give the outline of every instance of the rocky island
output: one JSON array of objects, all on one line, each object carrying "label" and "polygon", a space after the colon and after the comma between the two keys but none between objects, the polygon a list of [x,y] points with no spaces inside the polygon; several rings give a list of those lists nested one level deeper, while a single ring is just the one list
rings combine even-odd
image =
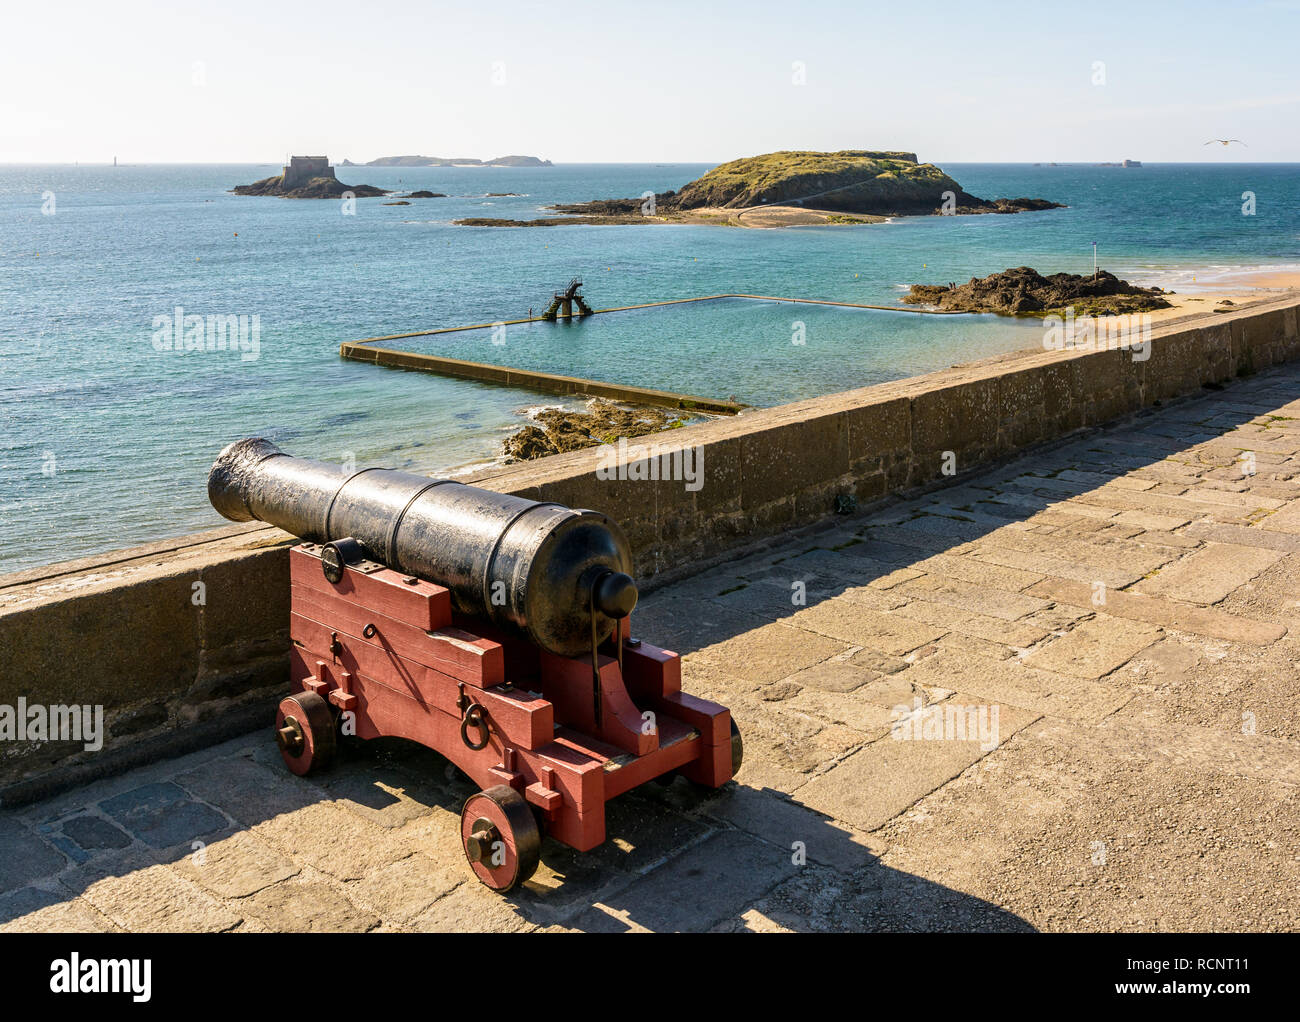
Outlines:
[{"label": "rocky island", "polygon": [[830,153],[783,151],[731,161],[714,168],[679,190],[644,198],[607,199],[548,207],[563,216],[526,220],[468,218],[455,223],[472,226],[548,226],[577,223],[630,224],[653,222],[713,223],[749,227],[771,227],[817,224],[870,223],[904,215],[1010,213],[1061,208],[1061,204],[1042,199],[1018,198],[981,199],[966,192],[954,179],[932,164],[919,164],[915,153],[855,150]]},{"label": "rocky island", "polygon": [[374,197],[390,194],[388,190],[369,185],[347,185],[338,180],[326,157],[304,157],[294,156],[278,175],[262,179],[252,184],[237,186],[230,190],[237,195],[270,196],[299,199],[323,199],[340,198],[349,193],[356,197]]},{"label": "rocky island", "polygon": [[414,155],[380,157],[363,164],[354,164],[345,159],[339,166],[406,167],[547,167],[553,166],[551,161],[524,155],[508,155],[485,161],[472,158],[443,158]]},{"label": "rocky island", "polygon": [[966,284],[929,285],[915,284],[901,300],[907,304],[931,306],[944,311],[991,313],[1014,316],[1038,316],[1072,307],[1076,315],[1122,315],[1173,307],[1165,296],[1172,293],[1158,287],[1144,288],[1124,281],[1104,270],[1088,275],[1061,273],[1044,276],[1032,268],[1022,266],[981,278],[973,278]]}]

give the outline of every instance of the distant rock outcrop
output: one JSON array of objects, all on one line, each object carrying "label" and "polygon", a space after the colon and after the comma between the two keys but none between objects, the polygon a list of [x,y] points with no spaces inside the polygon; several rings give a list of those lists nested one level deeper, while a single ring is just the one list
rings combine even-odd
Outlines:
[{"label": "distant rock outcrop", "polygon": [[551,161],[524,155],[508,155],[495,158],[487,163],[488,166],[503,167],[547,167],[553,165]]},{"label": "distant rock outcrop", "polygon": [[296,199],[319,199],[342,198],[347,192],[357,197],[375,197],[390,194],[387,190],[368,185],[347,185],[334,178],[315,178],[298,187],[288,188],[284,187],[282,175],[260,180],[249,185],[237,186],[230,191],[239,195],[272,196]]},{"label": "distant rock outcrop", "polygon": [[553,165],[551,161],[523,155],[508,155],[485,161],[473,158],[445,158],[413,155],[382,157],[370,161],[364,166],[381,167],[447,167],[451,166],[514,167],[548,167]]},{"label": "distant rock outcrop", "polygon": [[1055,274],[1045,277],[1032,268],[1022,266],[981,278],[973,278],[966,284],[933,285],[915,284],[902,300],[906,304],[931,305],[941,310],[1000,314],[1016,316],[1038,316],[1072,307],[1076,315],[1127,314],[1171,307],[1161,287],[1144,288],[1121,280],[1104,270],[1092,275]]},{"label": "distant rock outcrop", "polygon": [[960,215],[984,213],[1000,213],[1005,214],[1032,211],[1039,211],[1056,208],[1066,208],[1061,204],[1041,199],[1023,198],[1001,198],[990,200],[976,200],[977,206],[958,205],[950,209],[942,209],[939,211]]}]

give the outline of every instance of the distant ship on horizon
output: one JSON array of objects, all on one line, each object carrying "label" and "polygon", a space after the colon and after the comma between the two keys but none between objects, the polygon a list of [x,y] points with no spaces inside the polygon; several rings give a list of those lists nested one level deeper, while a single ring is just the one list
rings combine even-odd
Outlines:
[{"label": "distant ship on horizon", "polygon": [[[1120,162],[1100,162],[1094,166],[1107,167],[1139,168],[1143,166],[1142,162],[1137,160],[1126,159]],[[1036,162],[1032,166],[1048,166],[1052,167],[1063,166],[1070,166],[1069,162],[1064,164],[1055,162]]]}]

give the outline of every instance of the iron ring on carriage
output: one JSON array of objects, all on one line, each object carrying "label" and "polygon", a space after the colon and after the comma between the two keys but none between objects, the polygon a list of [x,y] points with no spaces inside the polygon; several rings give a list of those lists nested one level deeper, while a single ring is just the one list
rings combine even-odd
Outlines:
[{"label": "iron ring on carriage", "polygon": [[[490,736],[484,708],[479,703],[471,703],[466,709],[460,725],[460,735],[465,745],[472,750],[477,751],[484,749],[489,744]],[[477,744],[470,740],[468,733],[469,727],[473,727],[480,731],[482,738]]]}]

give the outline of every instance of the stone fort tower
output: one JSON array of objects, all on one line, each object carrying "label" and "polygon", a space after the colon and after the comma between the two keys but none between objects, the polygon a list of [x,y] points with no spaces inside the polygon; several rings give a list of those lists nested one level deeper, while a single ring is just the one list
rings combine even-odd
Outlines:
[{"label": "stone fort tower", "polygon": [[283,176],[282,187],[288,189],[304,185],[313,178],[320,177],[335,178],[335,172],[326,156],[292,156],[289,164],[283,167]]}]

